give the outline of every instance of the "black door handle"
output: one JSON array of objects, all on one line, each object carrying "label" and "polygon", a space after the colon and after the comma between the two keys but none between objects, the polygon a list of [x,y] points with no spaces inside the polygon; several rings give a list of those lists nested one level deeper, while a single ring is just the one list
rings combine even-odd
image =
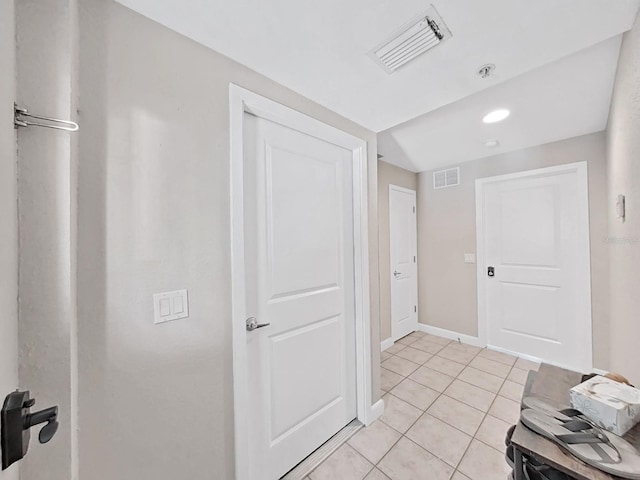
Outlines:
[{"label": "black door handle", "polygon": [[36,401],[30,397],[30,391],[14,391],[7,396],[0,412],[0,444],[2,448],[2,471],[15,462],[21,459],[26,455],[30,438],[30,427],[47,423],[40,431],[39,436],[40,443],[47,443],[52,439],[58,428],[58,407],[54,406],[32,414],[30,410],[34,405]]},{"label": "black door handle", "polygon": [[489,266],[488,269],[487,273],[489,277],[494,277],[495,275],[495,270],[493,266]]}]

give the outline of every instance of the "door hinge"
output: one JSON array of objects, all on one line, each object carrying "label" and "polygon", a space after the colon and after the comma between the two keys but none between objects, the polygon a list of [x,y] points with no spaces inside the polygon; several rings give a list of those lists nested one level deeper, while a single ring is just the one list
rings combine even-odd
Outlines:
[{"label": "door hinge", "polygon": [[417,306],[414,306],[414,312],[417,313]]},{"label": "door hinge", "polygon": [[413,206],[413,213],[417,212],[416,211],[415,206]]},{"label": "door hinge", "polygon": [[416,256],[414,256],[413,259],[414,263],[416,263]]}]

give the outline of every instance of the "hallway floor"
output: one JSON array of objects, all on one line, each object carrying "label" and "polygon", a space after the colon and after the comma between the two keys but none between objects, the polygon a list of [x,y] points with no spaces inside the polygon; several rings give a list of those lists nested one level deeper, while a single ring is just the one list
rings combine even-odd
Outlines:
[{"label": "hallway floor", "polygon": [[370,426],[359,431],[310,474],[309,480],[505,480],[510,470],[504,459],[504,439],[507,429],[518,420],[523,387],[529,370],[538,368],[538,364],[526,360],[489,350],[462,344],[420,332],[415,332],[400,340],[381,354],[381,386],[385,403],[384,415]]}]

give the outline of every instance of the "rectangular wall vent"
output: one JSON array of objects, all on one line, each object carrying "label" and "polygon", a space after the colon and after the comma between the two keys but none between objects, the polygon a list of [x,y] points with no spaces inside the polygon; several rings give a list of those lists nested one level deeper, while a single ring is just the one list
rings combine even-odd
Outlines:
[{"label": "rectangular wall vent", "polygon": [[460,181],[459,167],[455,167],[450,169],[434,172],[433,177],[433,185],[434,189],[438,189],[443,188],[459,185]]},{"label": "rectangular wall vent", "polygon": [[372,50],[370,54],[375,61],[380,64],[385,71],[392,73],[424,53],[451,37],[451,33],[442,20],[432,4],[426,12],[406,24],[380,45]]}]

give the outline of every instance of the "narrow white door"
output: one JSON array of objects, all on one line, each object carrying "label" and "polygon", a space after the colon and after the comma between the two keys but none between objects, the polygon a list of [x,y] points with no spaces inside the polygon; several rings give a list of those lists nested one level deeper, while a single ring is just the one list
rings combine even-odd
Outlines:
[{"label": "narrow white door", "polygon": [[260,324],[269,324],[247,332],[247,357],[249,400],[250,474],[252,479],[269,480],[278,479],[356,417],[355,317],[352,158],[351,151],[272,122],[246,114],[244,184],[247,311]]},{"label": "narrow white door", "polygon": [[417,269],[417,236],[416,213],[416,192],[411,190],[390,184],[389,196],[390,232],[390,267],[392,339],[395,341],[417,330],[418,326],[417,299],[418,292]]},{"label": "narrow white door", "polygon": [[482,266],[486,290],[486,314],[488,325],[488,344],[506,350],[535,357],[548,362],[577,369],[591,368],[591,319],[589,242],[586,167],[574,167],[557,172],[545,170],[539,174],[533,172],[523,177],[484,184],[484,262]]}]

